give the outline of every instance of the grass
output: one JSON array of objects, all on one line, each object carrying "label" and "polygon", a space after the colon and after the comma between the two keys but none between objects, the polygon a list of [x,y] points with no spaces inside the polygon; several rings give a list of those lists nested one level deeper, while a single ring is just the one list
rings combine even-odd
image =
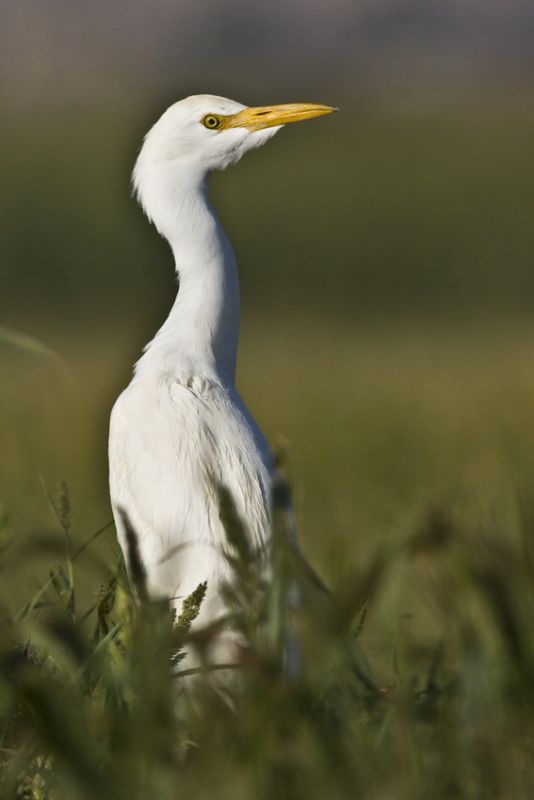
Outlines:
[{"label": "grass", "polygon": [[[244,395],[272,440],[289,431],[290,472],[304,553],[333,592],[325,596],[285,543],[284,484],[279,492],[272,581],[265,586],[253,555],[243,548],[231,507],[224,514],[233,551],[232,623],[248,645],[232,678],[210,673],[193,683],[170,668],[181,647],[206,645],[184,625],[175,627],[164,604],[133,604],[114,543],[105,488],[105,422],[109,405],[135,356],[131,343],[133,326],[68,341],[52,330],[46,340],[61,358],[4,342],[2,353],[1,482],[5,512],[2,524],[0,660],[0,737],[3,796],[35,798],[226,797],[349,798],[529,798],[534,788],[532,741],[534,642],[530,625],[534,609],[533,499],[534,437],[527,423],[534,398],[533,332],[527,325],[442,327],[316,325],[300,319],[277,326],[256,320],[245,323],[240,380]],[[297,630],[303,665],[298,677],[288,675],[283,658],[289,632]],[[299,610],[287,614],[282,600],[294,580],[302,587]],[[70,489],[57,489],[66,475]]]},{"label": "grass", "polygon": [[[228,678],[205,662],[195,683],[181,673],[177,656],[183,647],[197,648],[200,658],[213,632],[195,633],[187,627],[194,615],[174,626],[165,603],[133,602],[120,565],[112,570],[90,607],[79,605],[74,571],[84,565],[70,554],[70,506],[65,490],[55,507],[68,554],[32,599],[2,625],[0,685],[4,797],[51,798],[203,797],[215,791],[221,798],[372,797],[530,797],[534,779],[531,747],[534,655],[530,621],[533,610],[532,509],[524,507],[518,538],[512,543],[480,529],[468,536],[441,512],[430,513],[417,531],[398,540],[393,547],[379,548],[368,568],[357,571],[333,597],[323,592],[287,544],[284,508],[286,490],[281,483],[275,494],[275,529],[272,578],[266,585],[254,554],[243,544],[233,510],[224,511],[235,578],[227,590],[231,624],[243,638],[242,656]],[[405,603],[394,574],[407,569],[413,581],[421,569],[432,573],[432,596],[441,624],[440,636],[429,636],[402,623],[383,648],[389,657],[386,680],[362,651],[365,627],[373,626],[385,592]],[[302,652],[299,674],[288,674],[285,659],[287,636],[297,636]],[[300,586],[301,605],[291,613],[282,600],[295,582]],[[3,547],[3,568],[13,567],[9,547]],[[141,599],[143,578],[141,567],[134,571]]]}]

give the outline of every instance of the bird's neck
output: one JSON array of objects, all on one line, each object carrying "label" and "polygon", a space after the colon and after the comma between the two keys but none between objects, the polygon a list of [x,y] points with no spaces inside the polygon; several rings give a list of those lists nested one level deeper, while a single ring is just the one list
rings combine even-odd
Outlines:
[{"label": "bird's neck", "polygon": [[229,242],[209,203],[205,182],[191,178],[187,181],[176,176],[166,185],[164,179],[159,181],[157,195],[158,205],[145,204],[146,210],[162,234],[168,239],[174,255],[179,282],[178,294],[166,321],[146,348],[137,366],[137,371],[172,372],[188,377],[199,374],[234,385],[239,331],[240,306],[239,283],[235,259]]}]

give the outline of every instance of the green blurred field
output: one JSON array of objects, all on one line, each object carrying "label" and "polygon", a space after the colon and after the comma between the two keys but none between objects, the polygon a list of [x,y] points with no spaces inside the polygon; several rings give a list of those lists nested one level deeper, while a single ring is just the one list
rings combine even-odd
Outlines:
[{"label": "green blurred field", "polygon": [[[311,310],[347,318],[435,315],[469,318],[505,312],[529,314],[534,286],[533,253],[534,169],[530,147],[534,134],[534,114],[529,104],[518,99],[492,106],[481,101],[479,106],[393,112],[367,106],[346,108],[333,117],[282,131],[269,145],[213,179],[213,198],[238,256],[246,306],[254,313],[286,308],[286,318]],[[5,157],[0,164],[0,259],[3,281],[0,309],[3,318],[19,328],[21,317],[37,333],[36,317],[86,319],[94,331],[120,308],[147,320],[147,334],[168,305],[173,283],[168,248],[147,224],[129,194],[129,176],[144,133],[162,109],[142,110],[125,106],[118,110],[74,108],[5,120]]]},{"label": "green blurred field", "polygon": [[[0,735],[0,766],[48,772],[41,753],[56,754],[61,793],[70,785],[73,797],[123,799],[145,781],[150,796],[175,797],[177,780],[187,796],[204,796],[217,784],[221,797],[311,797],[427,798],[531,797],[534,646],[531,634],[534,512],[534,322],[532,113],[512,103],[493,109],[463,109],[448,113],[363,111],[285,134],[227,175],[214,177],[213,194],[237,253],[243,284],[244,313],[238,382],[244,398],[270,440],[287,451],[302,550],[335,594],[334,616],[322,618],[312,600],[302,605],[308,657],[300,683],[290,684],[262,650],[260,626],[251,638],[260,660],[248,665],[235,717],[211,696],[191,715],[165,670],[169,631],[153,642],[151,609],[132,621],[118,599],[103,616],[121,632],[115,648],[104,625],[93,635],[85,616],[98,586],[116,572],[117,548],[111,526],[74,566],[77,617],[63,588],[20,624],[3,615],[0,630],[0,713],[9,736]],[[1,552],[0,608],[19,609],[64,557],[64,538],[46,495],[57,497],[63,479],[71,492],[75,547],[111,520],[107,491],[106,424],[114,399],[129,379],[132,365],[166,314],[175,289],[170,254],[128,197],[128,177],[139,138],[151,120],[101,110],[93,115],[76,111],[10,120],[5,131],[9,156],[0,163],[1,264],[0,393],[0,533],[14,531],[16,546]],[[348,594],[368,608],[361,639],[376,681],[371,698],[362,696],[344,659],[349,619],[336,626]],[[34,667],[13,659],[13,640],[37,640]],[[79,680],[88,663],[96,664],[95,685]],[[49,799],[35,780],[31,798]]]},{"label": "green blurred field", "polygon": [[[516,324],[445,327],[439,324],[354,326],[317,319],[286,320],[244,321],[238,382],[249,405],[273,444],[280,443],[289,453],[299,525],[305,549],[320,572],[334,584],[358,566],[379,543],[410,533],[430,507],[444,507],[474,524],[490,518],[508,524],[514,493],[530,495],[534,468],[534,431],[529,424],[534,404],[534,329]],[[120,330],[78,332],[69,340],[49,336],[61,360],[20,352],[4,342],[1,352],[0,440],[2,444],[0,497],[19,533],[53,528],[43,484],[55,493],[61,479],[66,480],[73,496],[76,535],[82,540],[108,520],[106,449],[107,419],[114,398],[128,379],[130,367],[139,352],[140,334],[133,324]]]},{"label": "green blurred field", "polygon": [[[394,110],[366,107],[346,109],[331,119],[287,130],[261,151],[213,180],[213,197],[237,253],[243,287],[244,320],[239,375],[242,392],[271,441],[280,440],[289,451],[301,537],[307,552],[327,580],[335,584],[366,558],[376,544],[412,529],[429,505],[442,504],[469,518],[509,515],[513,492],[530,492],[533,452],[529,421],[532,407],[534,325],[532,321],[534,168],[530,153],[534,120],[530,107],[511,100],[491,109],[482,99],[476,108]],[[0,343],[0,498],[20,535],[52,526],[43,484],[53,491],[64,478],[73,493],[77,536],[82,539],[109,519],[105,453],[109,410],[141,349],[164,318],[175,290],[170,254],[129,196],[129,174],[143,133],[156,114],[127,109],[65,109],[6,120],[6,157],[0,165],[1,258],[3,285],[0,308],[5,323],[44,342],[59,354],[59,360],[41,358]]]}]

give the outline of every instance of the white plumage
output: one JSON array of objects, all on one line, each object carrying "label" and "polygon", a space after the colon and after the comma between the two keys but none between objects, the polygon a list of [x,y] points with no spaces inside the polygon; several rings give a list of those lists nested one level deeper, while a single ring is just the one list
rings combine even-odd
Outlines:
[{"label": "white plumage", "polygon": [[170,598],[179,612],[182,600],[205,580],[208,590],[196,624],[208,623],[225,612],[218,588],[229,575],[224,553],[225,536],[219,517],[217,484],[226,486],[256,545],[269,545],[269,506],[272,459],[268,444],[238,395],[234,384],[239,330],[239,283],[233,251],[209,203],[205,181],[210,172],[238,161],[244,153],[263,144],[285,124],[331,112],[331,107],[303,104],[249,108],[228,99],[205,95],[186,98],[170,107],[147,134],[133,173],[134,188],[147,215],[172,248],[179,279],[179,292],[170,314],[137,363],[132,381],[116,401],[111,415],[109,444],[110,490],[119,541],[128,562],[122,513],[126,513],[137,536],[150,594]]}]

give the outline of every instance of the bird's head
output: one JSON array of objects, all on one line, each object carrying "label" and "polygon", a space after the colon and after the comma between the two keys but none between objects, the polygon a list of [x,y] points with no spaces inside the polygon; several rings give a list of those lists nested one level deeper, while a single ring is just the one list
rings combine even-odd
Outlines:
[{"label": "bird's head", "polygon": [[287,104],[258,107],[249,107],[235,101],[211,95],[198,95],[185,98],[169,107],[147,133],[134,170],[133,179],[134,187],[147,213],[151,218],[152,192],[175,177],[181,184],[190,180],[200,184],[211,171],[223,169],[239,160],[247,151],[257,148],[274,136],[284,125],[325,115],[337,110],[330,106],[306,103]]}]

